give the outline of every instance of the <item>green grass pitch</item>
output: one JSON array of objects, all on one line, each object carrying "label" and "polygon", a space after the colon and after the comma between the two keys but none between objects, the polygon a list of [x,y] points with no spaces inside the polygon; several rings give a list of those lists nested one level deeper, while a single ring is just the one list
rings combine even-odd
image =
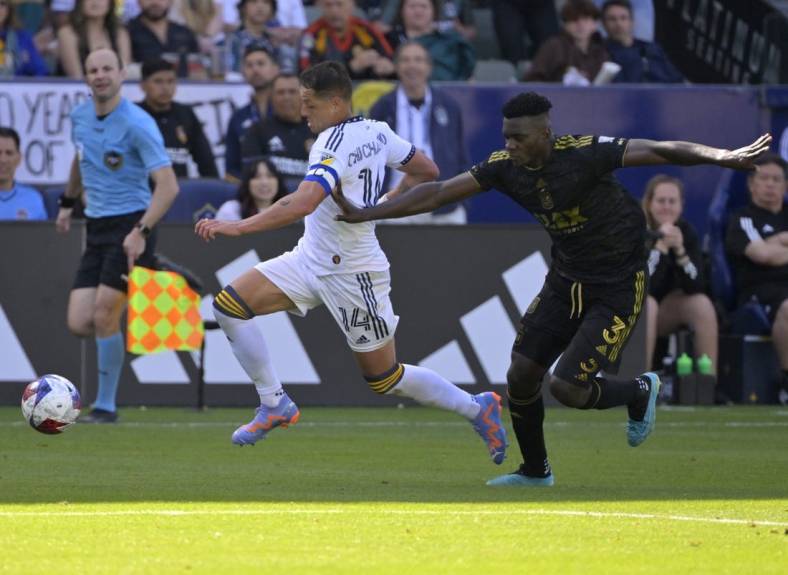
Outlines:
[{"label": "green grass pitch", "polygon": [[515,445],[503,467],[494,466],[468,424],[453,415],[422,408],[341,409],[305,408],[298,426],[274,432],[257,446],[240,448],[230,445],[230,433],[250,416],[252,410],[216,409],[201,413],[177,409],[121,410],[122,423],[114,426],[76,425],[61,436],[44,436],[25,426],[18,408],[0,408],[0,573],[191,573],[426,574],[703,573],[788,573],[788,409],[772,408],[659,409],[655,434],[637,450],[626,446],[623,409],[592,413],[549,408],[545,430],[557,486],[538,489],[485,487],[484,480],[513,469],[520,458]]}]

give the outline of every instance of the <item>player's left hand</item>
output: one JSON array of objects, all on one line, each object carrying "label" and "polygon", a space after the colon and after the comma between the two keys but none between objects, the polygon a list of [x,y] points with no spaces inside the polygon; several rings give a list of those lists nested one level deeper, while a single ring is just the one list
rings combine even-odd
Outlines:
[{"label": "player's left hand", "polygon": [[130,273],[137,259],[141,256],[145,249],[146,241],[143,235],[136,228],[126,236],[123,242],[123,248],[128,260],[128,269]]},{"label": "player's left hand", "polygon": [[768,133],[762,135],[751,144],[735,150],[729,151],[727,157],[719,164],[729,168],[746,170],[755,168],[754,161],[759,156],[768,150],[772,141],[772,136]]},{"label": "player's left hand", "polygon": [[240,231],[238,228],[238,222],[212,219],[201,219],[195,226],[195,233],[207,242],[215,239],[217,235],[224,235],[234,237],[241,236]]}]

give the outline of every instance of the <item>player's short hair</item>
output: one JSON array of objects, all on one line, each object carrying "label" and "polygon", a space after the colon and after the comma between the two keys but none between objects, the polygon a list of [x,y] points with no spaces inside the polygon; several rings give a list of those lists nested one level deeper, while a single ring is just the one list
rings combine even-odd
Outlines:
[{"label": "player's short hair", "polygon": [[[238,12],[238,17],[240,22],[243,23],[243,16],[242,11],[244,7],[248,0],[239,0],[236,4],[236,8]],[[272,16],[275,17],[278,9],[277,0],[269,0],[272,6]]]},{"label": "player's short hair", "polygon": [[561,9],[560,15],[562,22],[572,22],[585,17],[591,18],[595,20],[598,20],[600,16],[599,10],[591,0],[568,0]]},{"label": "player's short hair", "polygon": [[[779,154],[772,152],[767,152],[757,157],[752,163],[756,166],[761,166],[771,164],[779,166],[783,171],[786,178],[788,178],[788,162]],[[751,177],[756,173],[753,171],[748,175]]]},{"label": "player's short hair", "polygon": [[654,231],[658,226],[649,209],[657,187],[662,184],[672,184],[676,186],[679,192],[680,199],[683,207],[685,200],[685,190],[683,182],[679,179],[665,174],[657,174],[647,182],[641,203],[647,222],[648,227]]},{"label": "player's short hair", "polygon": [[527,116],[537,116],[548,113],[552,106],[550,100],[543,96],[534,92],[521,93],[507,101],[502,108],[502,113],[505,118],[509,119]]},{"label": "player's short hair", "polygon": [[301,85],[307,89],[313,90],[318,97],[323,98],[337,96],[349,102],[352,97],[352,83],[345,65],[335,61],[325,61],[308,68],[301,73],[300,78]]},{"label": "player's short hair", "polygon": [[603,4],[601,8],[601,13],[603,18],[609,8],[614,7],[619,7],[623,8],[627,10],[631,18],[633,14],[632,4],[631,4],[630,0],[606,0]]},{"label": "player's short hair", "polygon": [[14,129],[10,127],[0,127],[0,138],[7,138],[12,139],[15,143],[17,151],[19,151],[21,146],[20,139],[18,132]]},{"label": "player's short hair", "polygon": [[143,64],[141,69],[142,81],[146,80],[151,76],[159,72],[166,71],[175,73],[175,66],[170,62],[161,58],[146,60]]},{"label": "player's short hair", "polygon": [[292,72],[281,72],[272,80],[271,85],[273,86],[277,82],[281,80],[292,79],[299,79],[298,75]]}]

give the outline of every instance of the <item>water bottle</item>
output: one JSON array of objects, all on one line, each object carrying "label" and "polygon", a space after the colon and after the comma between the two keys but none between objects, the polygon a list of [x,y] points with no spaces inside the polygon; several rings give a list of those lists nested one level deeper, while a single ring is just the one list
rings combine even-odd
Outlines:
[{"label": "water bottle", "polygon": [[703,354],[700,358],[697,359],[697,369],[700,374],[707,375],[712,375],[712,362],[707,354]]},{"label": "water bottle", "polygon": [[692,373],[693,365],[693,361],[686,352],[681,354],[677,360],[676,365],[676,370],[679,377],[688,375]]}]

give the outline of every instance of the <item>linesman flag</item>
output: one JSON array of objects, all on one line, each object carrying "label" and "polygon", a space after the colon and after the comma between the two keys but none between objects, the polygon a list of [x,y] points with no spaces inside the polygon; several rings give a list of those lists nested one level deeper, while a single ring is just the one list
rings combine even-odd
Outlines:
[{"label": "linesman flag", "polygon": [[200,299],[198,294],[189,287],[183,276],[171,271],[157,271],[135,265],[128,279],[128,306],[127,351],[137,354],[150,354],[168,350],[192,351],[200,349],[204,335],[204,327],[199,311]]}]

